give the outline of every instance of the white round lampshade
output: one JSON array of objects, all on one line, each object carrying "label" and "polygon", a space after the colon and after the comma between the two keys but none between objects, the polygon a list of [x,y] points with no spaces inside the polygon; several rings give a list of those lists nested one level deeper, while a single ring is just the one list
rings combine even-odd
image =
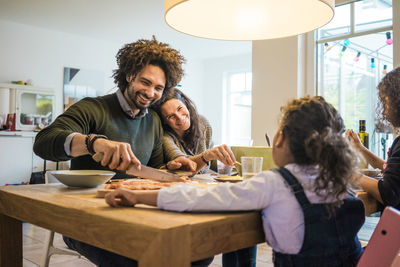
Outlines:
[{"label": "white round lampshade", "polygon": [[174,29],[183,33],[204,38],[224,40],[254,40],[271,39],[291,36],[300,34],[314,30],[328,23],[334,17],[334,0],[165,0],[165,20],[168,25]]}]

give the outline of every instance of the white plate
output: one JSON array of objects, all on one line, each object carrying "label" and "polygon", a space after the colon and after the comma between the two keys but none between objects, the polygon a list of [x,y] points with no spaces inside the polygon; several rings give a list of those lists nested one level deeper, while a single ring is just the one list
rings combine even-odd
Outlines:
[{"label": "white plate", "polygon": [[72,187],[84,187],[89,188],[96,187],[106,182],[114,176],[116,172],[101,170],[59,170],[55,171],[49,171],[48,173],[54,176],[57,180],[66,185]]},{"label": "white plate", "polygon": [[224,175],[214,178],[216,181],[223,182],[232,182],[230,183],[242,182],[243,180],[244,179],[240,176],[233,176]]},{"label": "white plate", "polygon": [[369,169],[366,168],[358,170],[363,174],[367,176],[375,178],[376,177],[381,173],[381,170],[379,169]]}]

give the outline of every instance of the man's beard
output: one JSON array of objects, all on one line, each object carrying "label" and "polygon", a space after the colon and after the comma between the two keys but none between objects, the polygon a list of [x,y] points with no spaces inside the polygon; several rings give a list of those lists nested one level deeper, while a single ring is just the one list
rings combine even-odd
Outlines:
[{"label": "man's beard", "polygon": [[[132,91],[128,90],[128,94],[129,98],[138,109],[143,110],[150,107],[150,106],[156,102],[158,101],[153,98],[154,99],[148,99],[145,94],[142,93],[138,91],[135,92],[134,90]],[[147,101],[150,100],[148,104],[143,104],[142,105],[141,100]]]}]

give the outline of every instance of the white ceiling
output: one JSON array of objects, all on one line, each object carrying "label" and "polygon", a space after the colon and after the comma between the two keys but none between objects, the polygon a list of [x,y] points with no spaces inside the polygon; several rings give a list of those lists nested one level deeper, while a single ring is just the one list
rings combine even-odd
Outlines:
[{"label": "white ceiling", "polygon": [[100,39],[122,45],[136,40],[140,38],[150,38],[154,34],[159,41],[170,43],[175,48],[181,50],[184,55],[190,54],[192,58],[220,57],[251,52],[251,42],[239,42],[208,40],[185,35],[169,28],[164,21],[164,0],[158,0],[0,0],[0,19],[33,26],[85,36],[91,38]]}]

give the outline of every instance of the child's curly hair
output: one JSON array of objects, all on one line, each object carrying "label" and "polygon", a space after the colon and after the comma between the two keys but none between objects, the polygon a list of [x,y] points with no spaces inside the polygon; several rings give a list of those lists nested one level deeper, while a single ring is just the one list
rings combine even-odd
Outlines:
[{"label": "child's curly hair", "polygon": [[150,64],[159,67],[165,72],[166,82],[164,91],[168,91],[179,83],[184,74],[182,64],[186,61],[179,51],[172,48],[167,43],[158,42],[153,35],[152,40],[141,39],[133,43],[127,44],[119,50],[116,56],[118,68],[113,71],[114,82],[116,83],[121,91],[124,91],[128,85],[126,78],[127,75],[132,75],[134,79],[138,73],[146,66]]},{"label": "child's curly hair", "polygon": [[[299,99],[295,99],[282,108],[281,130],[288,141],[289,148],[294,158],[295,162],[300,165],[318,165],[320,173],[315,182],[315,191],[318,196],[325,197],[332,196],[338,199],[340,195],[346,192],[348,187],[352,182],[352,178],[356,164],[356,157],[348,141],[343,135],[345,128],[343,120],[340,115],[333,106],[325,101],[323,97],[319,96],[311,97],[307,96]],[[336,204],[340,204],[340,200]]]},{"label": "child's curly hair", "polygon": [[377,86],[378,90],[378,94],[380,102],[377,108],[377,117],[379,121],[384,123],[386,121],[390,123],[395,127],[400,127],[400,66],[385,75]]}]

